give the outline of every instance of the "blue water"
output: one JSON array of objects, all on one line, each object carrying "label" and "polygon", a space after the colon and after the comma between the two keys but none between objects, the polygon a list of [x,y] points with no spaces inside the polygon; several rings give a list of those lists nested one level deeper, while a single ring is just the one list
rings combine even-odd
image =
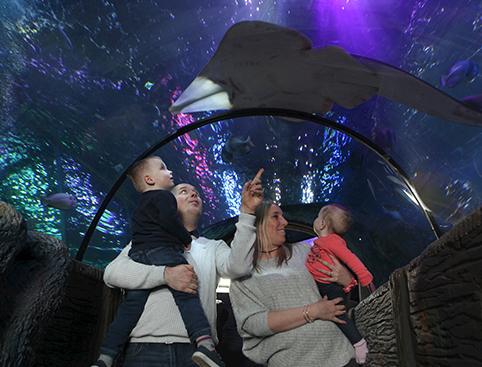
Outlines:
[{"label": "blue water", "polygon": [[[210,59],[227,28],[239,21],[254,18],[293,27],[312,38],[314,46],[339,45],[352,53],[381,60],[413,74],[434,86],[456,61],[469,59],[481,65],[481,6],[479,1],[318,0],[146,1],[3,1],[0,7],[0,97],[0,198],[20,209],[32,228],[64,239],[74,255],[91,220],[115,180],[137,155],[175,130],[209,114],[173,116],[166,109]],[[220,122],[186,134],[159,151],[178,181],[193,182],[203,193],[204,205],[203,228],[238,214],[241,185],[262,166],[266,169],[265,181],[269,194],[282,205],[339,201],[353,208],[356,224],[348,240],[380,280],[415,256],[434,238],[425,217],[397,176],[379,158],[348,136],[310,123],[295,123],[273,117],[253,117]],[[441,120],[378,97],[355,109],[347,111],[337,106],[325,116],[362,134],[387,151],[406,172],[443,232],[482,203],[482,129]],[[84,261],[102,267],[130,240],[129,219],[137,195],[127,182],[118,192],[100,222]],[[255,147],[245,155],[226,163],[221,156],[222,147],[231,136],[251,137]],[[40,198],[56,192],[67,192],[76,196],[78,205],[67,212],[45,206]],[[482,92],[480,76],[443,90],[458,99]]]}]

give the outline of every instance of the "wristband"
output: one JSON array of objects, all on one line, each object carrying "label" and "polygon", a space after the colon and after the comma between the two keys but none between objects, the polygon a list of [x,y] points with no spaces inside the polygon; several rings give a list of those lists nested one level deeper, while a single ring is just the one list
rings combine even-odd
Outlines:
[{"label": "wristband", "polygon": [[343,289],[344,293],[349,293],[352,289],[354,287],[358,284],[357,280],[354,278],[352,278],[351,282],[345,287]]}]

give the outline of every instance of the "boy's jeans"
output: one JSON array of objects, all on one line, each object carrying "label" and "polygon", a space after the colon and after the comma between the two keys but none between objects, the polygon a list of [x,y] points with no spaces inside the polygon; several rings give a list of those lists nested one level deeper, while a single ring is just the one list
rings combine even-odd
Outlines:
[{"label": "boy's jeans", "polygon": [[191,344],[185,343],[175,343],[171,344],[155,343],[132,343],[128,345],[123,366],[126,367],[137,367],[141,366],[146,367],[194,367],[196,366],[192,361],[191,357],[194,352],[194,348]]}]

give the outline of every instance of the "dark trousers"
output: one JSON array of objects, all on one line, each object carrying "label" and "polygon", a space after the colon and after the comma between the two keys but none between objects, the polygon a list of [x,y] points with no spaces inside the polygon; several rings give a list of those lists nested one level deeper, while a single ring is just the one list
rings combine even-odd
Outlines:
[{"label": "dark trousers", "polygon": [[[139,320],[143,312],[150,290],[132,290],[127,293],[126,299],[120,304],[115,318],[108,330],[102,346],[100,350],[102,354],[106,354],[113,357],[117,356],[122,350],[124,345],[128,340],[131,332]],[[174,299],[178,307],[190,339],[193,344],[199,336],[211,335],[211,331],[210,326],[202,308],[198,295],[181,292],[170,288]],[[164,246],[146,250],[142,250],[132,249],[128,254],[134,261],[148,265],[156,265],[175,266],[183,264],[188,264],[181,251],[172,246]],[[159,310],[159,317],[163,317],[162,310]]]},{"label": "dark trousers", "polygon": [[[362,338],[353,320],[350,319],[346,313],[337,317],[347,323],[345,324],[336,324],[352,344],[359,342]],[[320,283],[316,282],[321,296],[327,296],[329,300],[339,297],[343,298],[343,302],[346,307],[347,301],[347,296],[340,285],[331,283],[329,284]]]},{"label": "dark trousers", "polygon": [[181,343],[164,344],[160,343],[130,343],[127,348],[123,367],[197,367],[192,361],[191,357],[194,352],[194,348],[191,344]]}]

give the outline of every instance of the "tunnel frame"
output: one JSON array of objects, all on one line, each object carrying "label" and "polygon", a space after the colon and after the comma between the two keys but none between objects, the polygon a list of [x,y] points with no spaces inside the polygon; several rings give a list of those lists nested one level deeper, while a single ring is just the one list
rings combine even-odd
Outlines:
[{"label": "tunnel frame", "polygon": [[379,146],[361,134],[348,127],[321,116],[300,111],[288,109],[272,108],[251,108],[230,111],[201,119],[188,125],[183,126],[174,132],[149,147],[134,160],[122,173],[117,179],[102,201],[83,238],[75,257],[76,260],[82,261],[94,232],[101,217],[114,196],[126,179],[127,173],[136,162],[145,158],[172,141],[187,133],[205,126],[221,121],[245,117],[266,116],[274,116],[302,120],[303,123],[310,122],[339,131],[349,136],[368,148],[380,157],[400,178],[407,187],[417,202],[427,220],[437,240],[441,235],[441,230],[437,223],[411,183],[406,173],[396,161],[386,152]]}]

